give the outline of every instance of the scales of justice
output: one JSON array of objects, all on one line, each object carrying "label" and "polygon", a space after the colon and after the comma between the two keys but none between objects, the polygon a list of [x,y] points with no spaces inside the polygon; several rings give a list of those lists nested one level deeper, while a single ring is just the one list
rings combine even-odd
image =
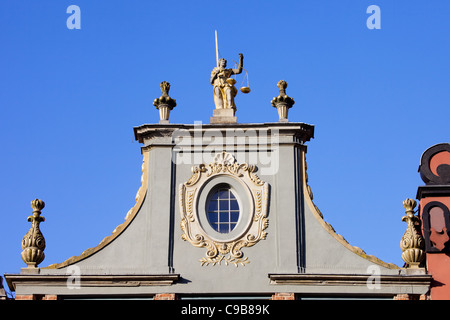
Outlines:
[{"label": "scales of justice", "polygon": [[216,67],[212,70],[210,82],[213,87],[213,91],[215,107],[213,111],[213,117],[209,118],[211,123],[236,123],[237,121],[235,116],[236,108],[234,99],[238,92],[235,86],[236,80],[231,76],[241,74],[244,69],[246,73],[244,80],[247,79],[247,86],[243,86],[240,88],[241,92],[246,94],[250,92],[250,89],[248,85],[248,72],[243,67],[243,54],[239,52],[239,62],[236,68],[227,68],[227,60],[223,59],[224,58],[219,59],[218,43],[217,36],[217,31],[215,31],[216,57]]}]

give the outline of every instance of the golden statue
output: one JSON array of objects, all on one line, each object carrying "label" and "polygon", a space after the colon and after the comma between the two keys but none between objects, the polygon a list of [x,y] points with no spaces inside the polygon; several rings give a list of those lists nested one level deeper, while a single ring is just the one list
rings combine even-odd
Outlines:
[{"label": "golden statue", "polygon": [[213,95],[214,93],[214,102],[217,109],[232,109],[236,110],[236,106],[234,102],[234,98],[237,93],[237,89],[233,86],[237,81],[230,76],[242,73],[243,67],[243,55],[241,52],[239,55],[239,63],[237,69],[226,69],[227,64],[227,60],[223,59],[218,60],[218,65],[212,70],[211,75],[211,81],[210,81],[214,88]]}]

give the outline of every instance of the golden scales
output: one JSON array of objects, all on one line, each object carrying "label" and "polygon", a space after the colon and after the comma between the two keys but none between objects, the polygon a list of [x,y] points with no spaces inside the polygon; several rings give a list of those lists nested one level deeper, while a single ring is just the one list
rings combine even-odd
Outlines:
[{"label": "golden scales", "polygon": [[247,94],[251,91],[249,85],[248,74],[247,70],[244,69],[244,70],[246,73],[244,77],[243,82],[243,84],[246,78],[247,82],[247,86],[241,86],[240,90],[242,93]]},{"label": "golden scales", "polygon": [[[240,91],[245,94],[247,94],[252,90],[249,88],[248,79],[248,72],[244,69],[246,72],[246,74],[243,81],[244,82],[246,78],[247,80],[247,86],[241,86]],[[229,78],[225,81],[231,85],[234,85],[236,82],[236,80],[232,78]]]}]

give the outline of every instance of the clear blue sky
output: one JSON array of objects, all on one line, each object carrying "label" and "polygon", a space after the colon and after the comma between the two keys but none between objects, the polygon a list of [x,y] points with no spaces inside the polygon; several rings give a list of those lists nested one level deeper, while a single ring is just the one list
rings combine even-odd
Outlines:
[{"label": "clear blue sky", "polygon": [[[41,229],[47,241],[46,258],[41,266],[57,263],[96,245],[122,223],[140,185],[141,163],[140,144],[134,140],[133,126],[158,122],[160,116],[151,102],[161,95],[159,83],[164,80],[172,84],[170,94],[178,103],[170,118],[173,123],[208,122],[214,107],[209,76],[215,63],[214,30],[218,30],[221,56],[231,61],[244,52],[244,67],[249,73],[251,94],[236,97],[238,123],[276,122],[279,117],[269,101],[279,93],[275,83],[284,78],[288,83],[287,93],[297,101],[289,115],[290,121],[315,124],[315,138],[308,143],[308,172],[315,202],[328,222],[352,244],[385,261],[403,265],[399,242],[405,230],[403,200],[408,197],[415,198],[417,187],[423,184],[417,172],[421,154],[435,143],[449,142],[450,90],[450,2],[445,0],[400,1],[365,0],[329,1],[170,1],[2,0],[0,7],[0,59],[1,219],[2,251],[0,258],[0,274],[18,272],[25,266],[20,257],[22,238],[31,225],[25,220],[31,213],[30,201],[38,197],[46,202]],[[77,4],[81,10],[81,30],[69,30],[66,25],[68,5]],[[377,4],[381,10],[381,30],[369,30],[366,25],[368,5]]]}]

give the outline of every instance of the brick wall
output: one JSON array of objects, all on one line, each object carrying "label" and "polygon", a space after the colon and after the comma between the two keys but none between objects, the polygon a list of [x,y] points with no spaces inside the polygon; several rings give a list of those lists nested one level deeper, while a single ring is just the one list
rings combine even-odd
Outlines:
[{"label": "brick wall", "polygon": [[403,294],[399,294],[393,297],[394,300],[428,300],[428,296],[427,295]]},{"label": "brick wall", "polygon": [[15,296],[15,300],[58,300],[58,299],[57,295],[43,295],[32,294],[28,295],[17,295]]},{"label": "brick wall", "polygon": [[17,293],[15,296],[15,300],[36,300],[35,297],[36,296],[32,294],[30,295],[17,295]]},{"label": "brick wall", "polygon": [[154,296],[154,300],[175,300],[175,294],[169,293],[159,293],[161,294],[157,294]]},{"label": "brick wall", "polygon": [[272,300],[295,300],[295,294],[293,293],[276,293],[272,295]]}]

